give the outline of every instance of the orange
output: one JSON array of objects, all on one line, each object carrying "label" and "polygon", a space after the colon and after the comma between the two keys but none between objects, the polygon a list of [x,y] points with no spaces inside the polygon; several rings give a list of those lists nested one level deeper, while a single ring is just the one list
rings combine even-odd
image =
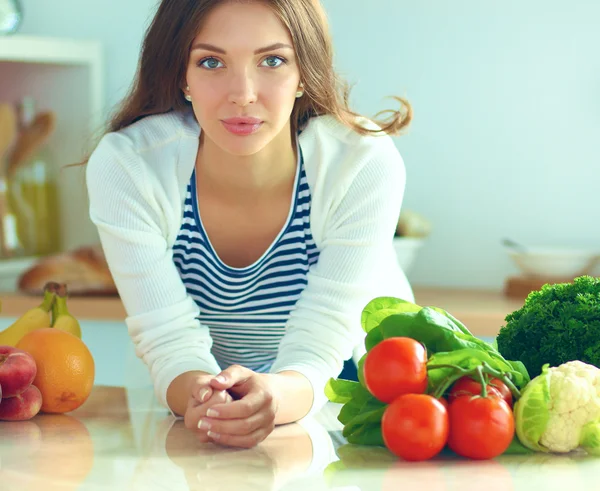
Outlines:
[{"label": "orange", "polygon": [[95,374],[95,364],[92,356],[88,348],[83,341],[74,335],[67,332],[52,328],[41,328],[28,333],[17,343],[17,347],[31,354],[37,364],[37,373],[33,383],[40,391],[42,395],[42,402],[41,411],[48,413],[64,413],[72,411],[79,407],[86,401],[90,394],[93,386]]}]

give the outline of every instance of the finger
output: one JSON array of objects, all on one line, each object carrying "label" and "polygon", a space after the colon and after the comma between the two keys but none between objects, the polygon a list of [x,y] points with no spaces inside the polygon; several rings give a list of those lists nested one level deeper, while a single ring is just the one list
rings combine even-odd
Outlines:
[{"label": "finger", "polygon": [[239,365],[232,365],[220,373],[211,380],[210,385],[214,388],[223,390],[231,388],[233,385],[241,383],[247,380],[254,372],[246,368]]},{"label": "finger", "polygon": [[192,397],[189,399],[187,408],[184,417],[184,425],[190,429],[197,429],[200,419],[206,415],[206,413],[209,408],[215,405],[224,404],[232,400],[230,395],[225,391],[211,391],[211,397],[204,403],[199,403],[196,399]]},{"label": "finger", "polygon": [[226,404],[218,404],[212,407],[208,410],[206,415],[211,418],[224,419],[244,419],[248,418],[262,409],[266,405],[271,406],[272,399],[272,395],[263,391],[252,392],[240,399]]},{"label": "finger", "polygon": [[203,404],[199,403],[194,397],[189,397],[187,408],[184,415],[184,424],[186,428],[191,429],[197,428],[199,420],[204,416],[206,412],[206,408],[203,408]]},{"label": "finger", "polygon": [[262,427],[247,435],[240,436],[236,435],[219,434],[211,432],[208,433],[208,436],[211,440],[220,445],[245,448],[250,448],[254,447],[264,440],[273,431],[274,427],[268,426],[270,427]]},{"label": "finger", "polygon": [[202,404],[209,400],[213,393],[212,387],[204,385],[196,385],[192,390],[192,397],[199,403],[197,404]]},{"label": "finger", "polygon": [[210,431],[217,434],[222,434],[242,436],[251,434],[259,428],[269,426],[274,420],[274,414],[267,409],[260,411],[245,419],[230,419],[222,420],[205,417],[201,419],[199,428],[204,431]]}]

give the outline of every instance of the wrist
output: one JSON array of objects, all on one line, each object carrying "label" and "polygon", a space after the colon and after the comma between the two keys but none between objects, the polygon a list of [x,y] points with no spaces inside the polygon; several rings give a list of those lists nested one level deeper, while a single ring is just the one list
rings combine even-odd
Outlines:
[{"label": "wrist", "polygon": [[271,394],[273,403],[275,408],[276,415],[281,404],[281,400],[282,396],[279,386],[281,385],[281,382],[279,374],[263,373],[256,374],[261,378]]},{"label": "wrist", "polygon": [[305,416],[309,411],[312,406],[313,396],[312,384],[304,375],[299,372],[290,370],[276,373],[263,374],[267,379],[270,386],[276,409],[275,424],[285,424],[297,421]]},{"label": "wrist", "polygon": [[204,372],[192,372],[192,374],[187,380],[187,393],[191,395],[193,388],[199,385],[209,385],[210,381],[214,378],[214,375]]},{"label": "wrist", "polygon": [[207,384],[213,376],[207,372],[199,371],[190,371],[179,375],[172,381],[167,390],[167,403],[172,412],[177,415],[181,416],[185,413],[192,391],[192,387],[205,378]]}]

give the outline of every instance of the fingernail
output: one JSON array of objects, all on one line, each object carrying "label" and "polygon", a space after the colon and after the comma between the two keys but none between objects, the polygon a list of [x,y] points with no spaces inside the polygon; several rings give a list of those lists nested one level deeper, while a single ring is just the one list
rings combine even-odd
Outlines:
[{"label": "fingernail", "polygon": [[202,419],[199,422],[198,427],[199,429],[204,430],[210,430],[211,426],[208,422]]},{"label": "fingernail", "polygon": [[211,438],[214,439],[218,439],[220,438],[220,434],[209,431],[208,431],[207,435]]},{"label": "fingernail", "polygon": [[200,402],[204,403],[206,399],[209,392],[209,390],[207,389],[202,389],[199,394]]},{"label": "fingernail", "polygon": [[212,409],[208,409],[206,415],[209,417],[218,417],[219,415],[219,414],[216,410]]},{"label": "fingernail", "polygon": [[215,377],[215,379],[217,382],[222,384],[226,382],[226,378],[224,376],[218,375],[220,376]]}]

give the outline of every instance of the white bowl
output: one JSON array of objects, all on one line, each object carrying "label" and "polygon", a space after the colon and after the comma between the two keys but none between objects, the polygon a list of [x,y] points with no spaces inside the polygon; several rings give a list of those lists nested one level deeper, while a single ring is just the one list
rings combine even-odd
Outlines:
[{"label": "white bowl", "polygon": [[525,276],[540,277],[572,278],[590,273],[600,260],[600,251],[594,250],[561,248],[547,247],[528,247],[527,251],[519,252],[509,249],[508,251],[509,255]]},{"label": "white bowl", "polygon": [[423,238],[407,237],[394,237],[393,244],[395,250],[398,263],[406,275],[412,268],[415,259],[419,250],[423,245],[425,241]]}]

